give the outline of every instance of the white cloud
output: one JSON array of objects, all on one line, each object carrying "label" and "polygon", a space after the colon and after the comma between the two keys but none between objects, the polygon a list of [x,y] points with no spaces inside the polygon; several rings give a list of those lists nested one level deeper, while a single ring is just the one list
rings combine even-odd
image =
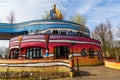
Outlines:
[{"label": "white cloud", "polygon": [[16,22],[21,22],[29,20],[38,19],[40,19],[42,15],[43,16],[45,13],[45,11],[48,11],[52,8],[50,7],[54,4],[49,0],[6,0],[6,2],[1,2],[0,5],[0,9],[2,12],[0,14],[2,17],[0,18],[2,21],[3,22],[7,22],[6,18],[9,14],[9,13],[11,10],[15,12],[16,18]]},{"label": "white cloud", "polygon": [[83,15],[88,13],[93,7],[102,2],[102,0],[82,0],[84,1],[80,3],[80,6],[78,6],[78,10],[77,13],[79,13]]},{"label": "white cloud", "polygon": [[119,17],[120,12],[119,8],[120,10],[120,5],[118,3],[114,4],[113,4],[111,0],[111,3],[107,4],[108,3],[105,4],[104,2],[104,5],[94,6],[91,10],[91,11],[86,14],[87,16],[88,21],[87,25],[91,27],[93,30],[95,26],[102,22],[104,22],[105,23],[107,19],[109,19],[114,28],[120,25],[119,20],[120,22],[120,15]]}]

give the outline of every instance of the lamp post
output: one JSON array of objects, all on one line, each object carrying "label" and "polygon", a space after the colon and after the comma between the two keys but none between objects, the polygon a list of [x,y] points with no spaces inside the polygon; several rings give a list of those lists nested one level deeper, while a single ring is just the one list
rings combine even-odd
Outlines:
[{"label": "lamp post", "polygon": [[46,58],[48,58],[49,52],[48,46],[50,34],[44,34],[46,46],[46,52],[45,56],[46,54]]}]

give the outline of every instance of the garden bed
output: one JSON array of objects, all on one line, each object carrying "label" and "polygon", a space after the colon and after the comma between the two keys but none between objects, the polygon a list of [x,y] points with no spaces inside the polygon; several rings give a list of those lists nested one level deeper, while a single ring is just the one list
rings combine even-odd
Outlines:
[{"label": "garden bed", "polygon": [[120,69],[120,62],[117,62],[116,59],[105,59],[104,61],[105,67],[111,68],[114,69]]},{"label": "garden bed", "polygon": [[0,79],[26,79],[24,78],[29,79],[34,79],[32,80],[38,79],[36,80],[43,79],[53,79],[67,77],[69,76],[69,69],[63,66],[53,66],[51,67],[41,67],[43,68],[37,67],[0,67]]}]

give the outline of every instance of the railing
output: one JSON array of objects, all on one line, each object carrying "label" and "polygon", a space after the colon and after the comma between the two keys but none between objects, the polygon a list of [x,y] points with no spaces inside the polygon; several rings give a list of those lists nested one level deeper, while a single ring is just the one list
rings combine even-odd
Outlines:
[{"label": "railing", "polygon": [[[23,73],[19,73],[22,74],[23,74],[24,71],[25,73],[26,71],[24,70],[28,69],[28,70],[32,68],[36,68],[34,69],[38,68],[42,68],[36,72],[40,71],[38,72],[41,72],[37,74],[40,74],[47,73],[43,75],[48,77],[47,78],[49,77],[47,76],[51,77],[54,73],[55,76],[57,72],[60,76],[61,73],[63,76],[64,71],[67,70],[69,70],[66,72],[69,72],[70,77],[71,77],[75,76],[73,75],[74,71],[74,65],[73,67],[74,63],[72,62],[74,62],[71,58],[70,60],[68,59],[66,60],[0,60],[0,67],[5,68],[7,67],[7,70],[4,70],[8,72],[5,72],[5,73],[7,77],[7,78],[11,78],[9,77],[10,75],[8,77],[9,72],[10,74],[11,72],[11,68],[14,68],[14,71],[13,70],[12,73],[14,74],[13,72],[17,72],[16,71],[20,69]],[[34,71],[33,74],[36,74]],[[64,67],[63,69],[60,67]],[[20,68],[22,68],[22,70],[21,69]],[[1,71],[0,73],[1,75]],[[31,71],[30,73],[32,73]],[[60,71],[60,75],[59,73]],[[30,77],[30,74],[29,75]]]}]

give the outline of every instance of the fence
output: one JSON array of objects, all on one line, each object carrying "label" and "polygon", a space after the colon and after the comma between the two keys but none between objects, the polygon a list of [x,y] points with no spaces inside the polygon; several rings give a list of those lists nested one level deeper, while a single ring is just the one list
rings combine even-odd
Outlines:
[{"label": "fence", "polygon": [[[73,75],[74,73],[74,65],[73,67],[74,63],[72,62],[75,62],[71,59],[69,60],[0,60],[0,68],[1,68],[0,70],[5,70],[2,72],[0,72],[1,77],[7,79],[12,77],[13,75],[14,77],[18,76],[20,78],[28,78],[29,76],[29,79],[32,75],[32,78],[43,78],[43,76],[46,80],[46,78],[50,78],[56,75],[57,73],[57,75],[61,75],[61,77],[66,75],[68,74],[65,74],[67,71],[70,76],[71,77],[75,76]],[[14,76],[15,74],[16,76]]]}]

